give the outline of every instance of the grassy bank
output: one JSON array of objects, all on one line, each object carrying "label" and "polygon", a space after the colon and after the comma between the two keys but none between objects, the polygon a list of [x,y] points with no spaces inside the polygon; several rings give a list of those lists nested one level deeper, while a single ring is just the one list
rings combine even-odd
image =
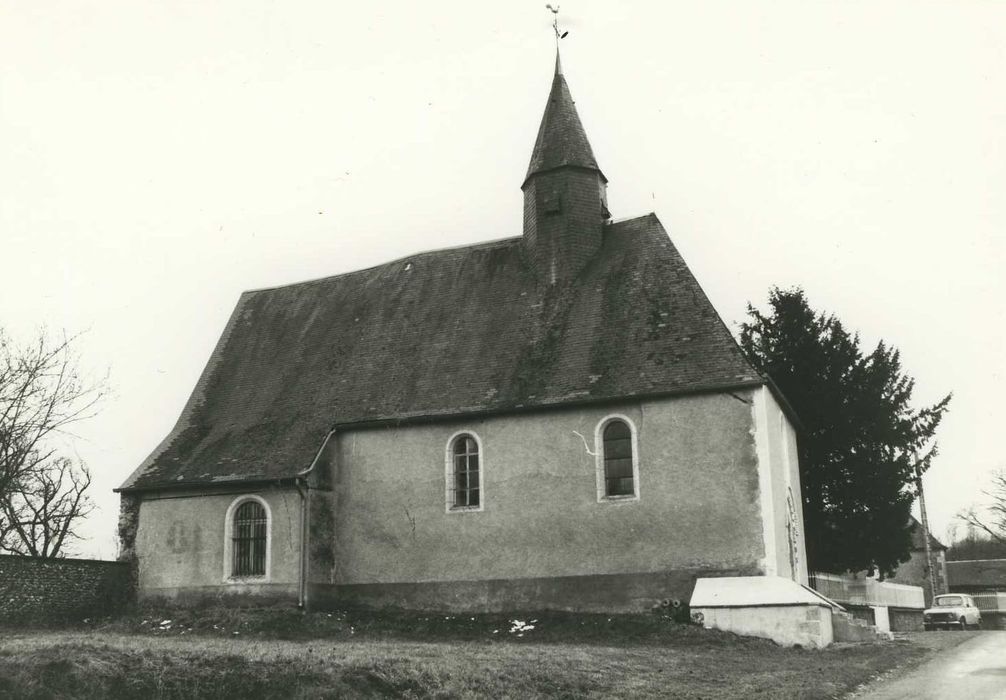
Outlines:
[{"label": "grassy bank", "polygon": [[834,698],[892,667],[919,659],[926,650],[911,643],[841,646],[822,651],[781,648],[771,643],[677,624],[656,616],[617,616],[556,614],[472,616],[358,612],[300,614],[290,611],[208,611],[144,614],[72,630],[5,630],[0,645],[0,697],[35,698],[259,698],[400,697],[429,698],[510,697]]}]

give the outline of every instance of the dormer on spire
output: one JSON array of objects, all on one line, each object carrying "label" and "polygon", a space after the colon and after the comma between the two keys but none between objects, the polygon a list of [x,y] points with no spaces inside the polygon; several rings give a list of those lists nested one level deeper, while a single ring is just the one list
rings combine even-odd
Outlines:
[{"label": "dormer on spire", "polygon": [[606,198],[606,179],[597,164],[564,76],[557,48],[554,77],[522,189],[524,193],[524,236],[526,248],[542,280],[551,285],[571,280],[584,268],[600,247],[602,226],[609,217]]}]

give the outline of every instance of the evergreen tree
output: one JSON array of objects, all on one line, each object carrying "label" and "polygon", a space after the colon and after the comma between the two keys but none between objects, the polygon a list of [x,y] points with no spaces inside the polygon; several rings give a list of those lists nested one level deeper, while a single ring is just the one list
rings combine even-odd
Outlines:
[{"label": "evergreen tree", "polygon": [[930,407],[916,410],[910,406],[915,380],[902,372],[898,351],[880,342],[872,352],[864,354],[857,334],[850,334],[836,317],[813,311],[801,289],[783,290],[774,287],[769,293],[769,313],[763,314],[748,304],[748,320],[741,325],[740,344],[751,363],[774,381],[793,408],[801,424],[799,448],[808,565],[812,571],[838,572],[878,569],[887,576],[911,555],[910,508],[914,499],[916,470],[924,472],[937,452],[933,435],[949,405],[950,395]]}]

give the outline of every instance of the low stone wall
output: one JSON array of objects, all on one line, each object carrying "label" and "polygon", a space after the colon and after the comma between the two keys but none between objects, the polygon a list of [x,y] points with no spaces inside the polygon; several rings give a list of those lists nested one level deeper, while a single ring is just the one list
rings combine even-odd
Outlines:
[{"label": "low stone wall", "polygon": [[8,555],[0,555],[0,623],[29,624],[71,621],[111,614],[119,611],[130,602],[132,591],[130,568],[128,563],[80,559],[46,559]]},{"label": "low stone wall", "polygon": [[914,609],[890,608],[889,610],[890,626],[892,631],[906,632],[909,631],[924,631],[922,611]]},{"label": "low stone wall", "polygon": [[846,611],[854,618],[865,622],[870,625],[876,625],[876,619],[874,609],[868,606],[855,606],[846,604],[844,606]]},{"label": "low stone wall", "polygon": [[[887,618],[890,631],[902,632],[923,630],[922,610],[891,607],[887,607]],[[877,611],[871,606],[861,606],[845,605],[845,610],[854,617],[871,625],[877,625]]]}]

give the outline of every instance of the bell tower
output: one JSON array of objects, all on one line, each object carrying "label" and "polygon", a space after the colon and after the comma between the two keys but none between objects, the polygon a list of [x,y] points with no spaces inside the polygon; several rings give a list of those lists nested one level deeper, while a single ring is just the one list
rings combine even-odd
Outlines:
[{"label": "bell tower", "polygon": [[604,223],[610,218],[606,197],[606,179],[596,162],[562,71],[560,59],[557,51],[553,82],[522,189],[524,196],[523,234],[525,249],[542,283],[549,285],[563,284],[575,278],[600,248]]}]

